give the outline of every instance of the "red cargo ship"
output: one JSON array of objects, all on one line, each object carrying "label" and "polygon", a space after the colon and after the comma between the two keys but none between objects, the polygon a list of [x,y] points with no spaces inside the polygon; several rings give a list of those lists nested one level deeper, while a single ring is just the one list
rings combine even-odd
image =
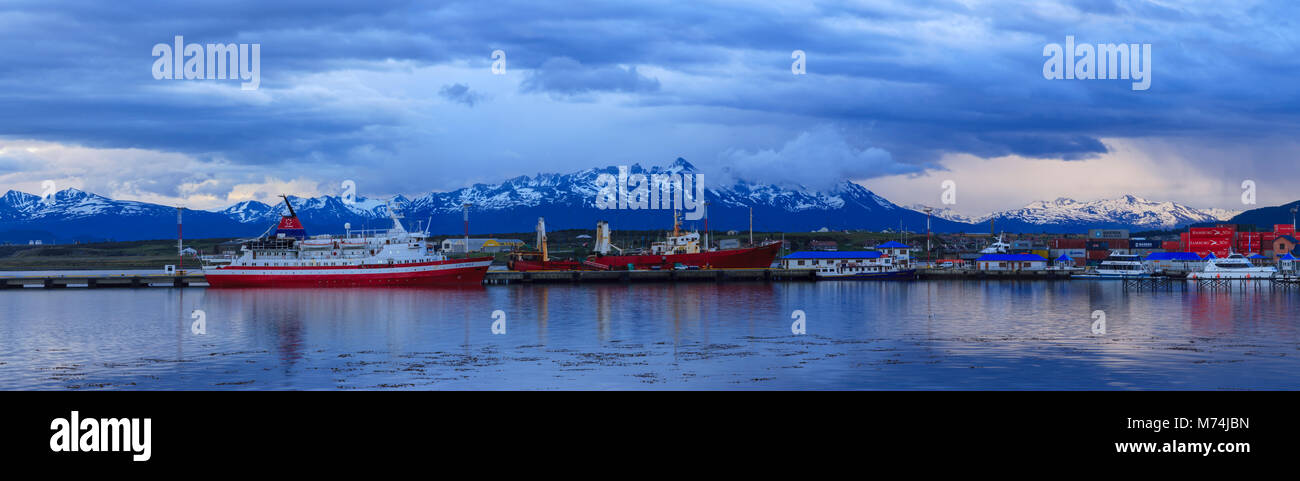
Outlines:
[{"label": "red cargo ship", "polygon": [[[584,261],[568,260],[550,260],[546,250],[543,222],[539,219],[539,251],[517,253],[510,264],[510,269],[517,271],[562,270],[606,270],[696,268],[769,268],[774,261],[781,247],[779,242],[769,242],[756,247],[721,250],[701,249],[699,232],[681,232],[679,222],[675,220],[673,233],[665,241],[652,243],[649,253],[626,254],[610,243],[609,228],[605,221],[598,222],[594,249],[597,253]],[[619,251],[618,255],[608,255],[611,250]]]},{"label": "red cargo ship", "polygon": [[210,287],[321,287],[344,286],[401,286],[481,283],[493,257],[450,259],[434,251],[426,232],[407,232],[402,225],[399,217],[390,206],[389,212],[394,224],[392,229],[369,231],[350,231],[346,237],[319,236],[308,237],[286,197],[289,215],[282,216],[274,233],[243,243],[237,256],[204,256],[204,275]]}]

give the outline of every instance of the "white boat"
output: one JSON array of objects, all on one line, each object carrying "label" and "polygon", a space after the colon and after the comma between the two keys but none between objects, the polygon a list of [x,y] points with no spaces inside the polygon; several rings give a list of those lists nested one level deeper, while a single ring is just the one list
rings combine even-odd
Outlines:
[{"label": "white boat", "polygon": [[1254,266],[1243,254],[1233,253],[1223,258],[1212,258],[1207,260],[1202,271],[1189,273],[1187,277],[1189,280],[1206,279],[1231,279],[1254,280],[1266,280],[1271,279],[1277,275],[1277,268],[1270,266]]},{"label": "white boat", "polygon": [[1010,244],[1003,241],[1001,233],[996,240],[988,247],[980,251],[981,254],[1004,254],[1008,252],[1011,246]]},{"label": "white boat", "polygon": [[870,280],[910,280],[916,278],[916,269],[906,269],[891,265],[861,265],[854,263],[843,263],[839,265],[819,267],[815,274],[820,279]]},{"label": "white boat", "polygon": [[1090,273],[1072,275],[1071,278],[1086,279],[1133,279],[1150,277],[1152,273],[1149,267],[1141,262],[1140,256],[1117,254],[1112,253],[1097,267]]},{"label": "white boat", "polygon": [[282,216],[274,232],[242,243],[239,253],[234,255],[202,257],[205,279],[211,287],[352,287],[428,285],[477,285],[481,283],[494,258],[490,257],[451,259],[435,251],[427,231],[413,232],[405,229],[393,205],[388,210],[394,226],[390,229],[349,231],[346,237],[323,235],[309,237],[285,196],[288,215]]}]

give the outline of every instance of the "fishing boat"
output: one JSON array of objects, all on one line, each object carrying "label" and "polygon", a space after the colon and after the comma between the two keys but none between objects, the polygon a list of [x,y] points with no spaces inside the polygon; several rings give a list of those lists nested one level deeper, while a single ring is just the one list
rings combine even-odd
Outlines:
[{"label": "fishing boat", "polygon": [[550,260],[546,252],[532,251],[518,253],[510,264],[511,270],[522,271],[547,270],[622,270],[727,268],[767,268],[771,266],[781,247],[781,242],[772,241],[753,247],[730,249],[708,249],[701,246],[699,232],[683,232],[678,216],[674,213],[674,228],[663,241],[652,242],[648,251],[636,252],[627,251],[612,244],[609,224],[604,221],[598,221],[593,249],[596,253],[584,260]]},{"label": "fishing boat", "polygon": [[1151,277],[1152,273],[1149,267],[1142,262],[1140,256],[1135,255],[1117,254],[1112,252],[1102,263],[1091,272],[1071,275],[1071,278],[1080,279],[1108,280],[1113,279],[1134,279]]},{"label": "fishing boat", "polygon": [[1187,275],[1187,280],[1210,279],[1251,280],[1266,280],[1273,279],[1278,273],[1277,268],[1270,266],[1257,266],[1253,264],[1243,255],[1239,253],[1231,253],[1225,258],[1208,258],[1201,272],[1192,272]]},{"label": "fishing boat", "polygon": [[288,211],[274,228],[258,238],[243,242],[237,255],[202,257],[205,279],[211,287],[321,287],[344,286],[397,286],[481,283],[493,257],[451,259],[437,252],[434,245],[428,241],[428,232],[408,232],[401,223],[401,216],[391,204],[388,210],[393,223],[391,229],[351,231],[344,237],[326,235],[308,236],[287,197],[283,196]]},{"label": "fishing boat", "polygon": [[544,218],[539,217],[536,230],[535,250],[521,250],[513,252],[508,263],[508,269],[516,271],[565,271],[588,270],[608,270],[610,266],[583,261],[555,259],[551,259],[549,252],[548,243]]}]

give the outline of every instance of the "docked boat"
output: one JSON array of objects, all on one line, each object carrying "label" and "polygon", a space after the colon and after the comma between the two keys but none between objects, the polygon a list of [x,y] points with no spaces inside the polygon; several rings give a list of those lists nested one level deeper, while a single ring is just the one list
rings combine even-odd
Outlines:
[{"label": "docked boat", "polygon": [[211,287],[315,287],[338,286],[395,286],[481,283],[492,261],[492,257],[451,259],[439,253],[429,241],[427,232],[409,232],[401,224],[401,216],[390,206],[389,213],[394,226],[386,230],[349,231],[345,237],[322,235],[308,237],[286,196],[287,215],[282,216],[274,231],[242,243],[238,254],[229,256],[205,256],[203,269],[206,280]]},{"label": "docked boat", "polygon": [[1243,254],[1233,253],[1223,258],[1211,258],[1207,260],[1202,271],[1198,272],[1192,272],[1187,275],[1187,280],[1210,279],[1251,280],[1269,280],[1278,275],[1277,268],[1270,266],[1257,266],[1251,263]]},{"label": "docked boat", "polygon": [[873,265],[839,264],[839,265],[819,267],[815,273],[819,279],[866,280],[911,280],[916,278],[916,269],[909,269],[886,265]]},{"label": "docked boat", "polygon": [[1071,278],[1082,279],[1098,279],[1102,280],[1113,279],[1133,279],[1151,277],[1152,271],[1141,260],[1140,256],[1117,254],[1112,253],[1096,268],[1092,272],[1072,275]]},{"label": "docked boat", "polygon": [[584,260],[551,260],[545,250],[544,236],[538,245],[540,250],[517,253],[510,263],[510,269],[518,271],[554,270],[621,270],[727,268],[769,268],[780,251],[780,242],[771,241],[755,247],[719,250],[702,248],[699,232],[683,232],[675,215],[673,231],[662,241],[652,243],[648,252],[627,252],[611,243],[610,230],[608,222],[598,222],[593,250],[597,253]]}]

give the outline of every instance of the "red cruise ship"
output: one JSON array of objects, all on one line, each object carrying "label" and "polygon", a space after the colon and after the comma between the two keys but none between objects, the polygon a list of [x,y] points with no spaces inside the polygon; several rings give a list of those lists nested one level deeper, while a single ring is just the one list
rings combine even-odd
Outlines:
[{"label": "red cruise ship", "polygon": [[[701,249],[699,232],[681,232],[680,222],[675,219],[673,231],[665,241],[652,243],[649,252],[626,253],[611,244],[608,224],[604,221],[598,222],[594,249],[597,253],[584,261],[568,260],[550,260],[546,249],[544,225],[539,218],[538,244],[540,251],[517,253],[510,264],[510,269],[517,271],[562,270],[606,270],[696,268],[769,268],[780,251],[780,242],[769,242],[755,247],[720,250]],[[619,251],[614,255],[610,255],[610,251]]]},{"label": "red cruise ship", "polygon": [[211,287],[321,287],[344,286],[401,286],[481,283],[493,257],[450,259],[436,252],[428,238],[427,232],[409,232],[403,226],[399,216],[390,206],[389,213],[394,226],[387,230],[353,231],[342,237],[325,235],[308,237],[292,206],[285,197],[290,214],[282,216],[273,233],[243,243],[238,254],[230,256],[205,256],[203,268],[206,280]]}]

